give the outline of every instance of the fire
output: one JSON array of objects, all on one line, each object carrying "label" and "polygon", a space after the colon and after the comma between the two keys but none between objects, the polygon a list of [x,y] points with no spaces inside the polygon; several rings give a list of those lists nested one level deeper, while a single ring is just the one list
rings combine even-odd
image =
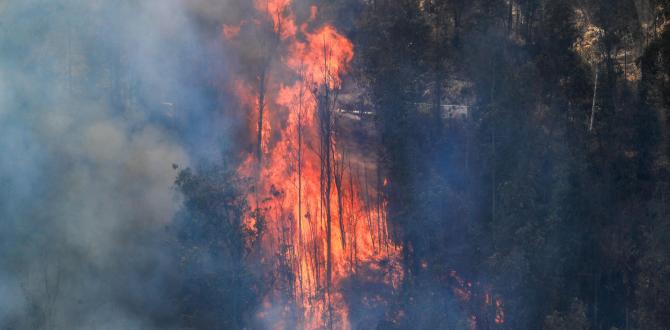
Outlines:
[{"label": "fire", "polygon": [[[360,263],[383,265],[392,269],[387,283],[396,287],[403,276],[399,265],[401,248],[391,241],[386,221],[386,202],[381,192],[388,180],[383,180],[372,161],[344,148],[342,141],[347,138],[337,132],[336,96],[354,54],[353,44],[331,25],[314,26],[318,13],[316,6],[310,7],[310,18],[304,23],[298,25],[289,0],[257,0],[254,5],[261,18],[250,22],[245,21],[239,26],[224,25],[222,35],[233,46],[244,24],[270,24],[275,43],[265,42],[256,79],[239,77],[231,88],[242,106],[250,112],[248,130],[255,145],[238,170],[241,175],[255,179],[255,189],[246,195],[250,205],[257,210],[248,215],[245,224],[260,237],[261,258],[275,270],[276,278],[272,295],[265,298],[264,307],[268,310],[288,297],[301,313],[297,325],[302,328],[348,328],[348,311],[340,289],[341,281],[354,274]],[[282,305],[281,309],[287,313],[277,327],[289,327],[291,309]],[[268,312],[260,312],[258,317],[264,317]]]},{"label": "fire", "polygon": [[239,34],[240,30],[240,26],[230,25],[224,25],[222,29],[223,36],[227,39],[231,39],[236,38]]},{"label": "fire", "polygon": [[505,314],[503,300],[500,296],[494,296],[491,287],[487,285],[483,285],[478,282],[473,283],[465,280],[454,270],[450,270],[447,281],[450,283],[454,296],[464,305],[468,314],[469,312],[469,329],[478,329],[478,319],[485,319],[493,317],[493,322],[497,325],[502,325],[505,321]]},{"label": "fire", "polygon": [[495,322],[496,324],[500,324],[504,323],[504,315],[503,302],[501,298],[496,298],[495,305]]}]

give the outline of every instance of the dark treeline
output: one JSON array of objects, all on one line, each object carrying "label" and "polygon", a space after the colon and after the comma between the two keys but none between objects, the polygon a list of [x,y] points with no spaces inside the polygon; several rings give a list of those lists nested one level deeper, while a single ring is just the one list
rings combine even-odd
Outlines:
[{"label": "dark treeline", "polygon": [[[368,94],[382,142],[380,159],[389,176],[390,219],[404,248],[404,260],[407,273],[397,307],[406,313],[399,328],[432,328],[455,322],[444,272],[454,268],[471,280],[489,284],[504,303],[504,323],[496,324],[489,311],[474,311],[480,328],[540,329],[661,329],[669,326],[670,240],[667,115],[669,105],[670,33],[667,23],[670,5],[667,1],[549,1],[455,0],[433,1],[376,1],[366,4],[351,34],[357,42],[359,76],[369,85]],[[468,105],[467,114],[443,119],[448,105]]]}]

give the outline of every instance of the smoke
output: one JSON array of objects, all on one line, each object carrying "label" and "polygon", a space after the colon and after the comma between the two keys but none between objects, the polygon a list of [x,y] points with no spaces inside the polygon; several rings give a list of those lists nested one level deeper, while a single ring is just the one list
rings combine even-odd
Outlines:
[{"label": "smoke", "polygon": [[177,172],[173,167],[216,160],[225,148],[225,119],[217,110],[217,96],[202,86],[224,70],[211,36],[203,35],[197,25],[205,19],[207,1],[182,3],[174,0],[146,1],[62,0],[8,0],[0,3],[0,157],[0,329],[86,329],[99,328],[128,329],[165,328],[173,322],[170,284],[177,267],[167,246],[170,238],[166,229],[181,203],[172,186]]}]

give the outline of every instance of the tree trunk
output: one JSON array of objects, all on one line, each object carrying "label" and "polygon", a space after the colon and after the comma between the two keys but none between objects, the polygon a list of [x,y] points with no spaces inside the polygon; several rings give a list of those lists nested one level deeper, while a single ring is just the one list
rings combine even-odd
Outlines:
[{"label": "tree trunk", "polygon": [[298,252],[299,254],[298,259],[300,260],[298,264],[299,276],[301,295],[304,300],[303,280],[303,276],[301,260],[302,260],[304,252],[302,221],[303,217],[302,210],[302,116],[302,112],[304,89],[304,82],[301,78],[300,92],[299,90],[298,119],[297,135],[298,143],[297,166],[298,178],[298,215],[297,213],[299,246]]},{"label": "tree trunk", "polygon": [[340,164],[335,160],[333,155],[335,169],[334,177],[337,196],[338,216],[341,241],[342,248],[345,249],[346,247],[346,235],[344,227],[343,214],[343,205],[342,198],[343,200],[342,182],[344,171],[344,157],[340,162]]},{"label": "tree trunk", "polygon": [[259,169],[262,161],[262,149],[263,127],[264,105],[265,91],[266,69],[267,68],[263,67],[259,76],[258,107],[258,112],[257,135],[257,143],[256,147]]},{"label": "tree trunk", "polygon": [[592,106],[589,124],[589,128],[588,131],[590,132],[593,130],[595,113],[596,109],[596,103],[597,93],[599,74],[599,69],[597,63],[595,66],[595,76],[593,94],[592,102]]},{"label": "tree trunk", "polygon": [[508,17],[507,28],[508,35],[511,34],[512,30],[513,18],[513,1],[509,1],[508,13]]},{"label": "tree trunk", "polygon": [[333,311],[331,298],[332,280],[332,228],[331,199],[332,193],[333,161],[331,158],[333,151],[333,124],[332,109],[334,102],[332,99],[331,88],[329,83],[328,48],[325,42],[323,46],[324,56],[324,79],[322,89],[317,98],[317,112],[320,129],[320,138],[321,182],[320,186],[321,194],[321,202],[325,211],[326,247],[326,300],[328,311],[328,328],[333,328]]},{"label": "tree trunk", "polygon": [[491,211],[492,223],[495,223],[496,209],[496,189],[497,191],[496,184],[497,186],[496,177],[496,143],[495,128],[493,128],[492,135],[492,154],[493,158],[492,165],[492,181]]}]

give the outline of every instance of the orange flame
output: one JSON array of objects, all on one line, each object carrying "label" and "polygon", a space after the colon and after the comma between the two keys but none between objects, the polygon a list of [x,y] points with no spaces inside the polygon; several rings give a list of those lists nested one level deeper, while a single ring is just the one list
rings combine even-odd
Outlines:
[{"label": "orange flame", "polygon": [[[342,78],[354,56],[353,44],[330,24],[310,28],[318,13],[316,6],[311,7],[309,20],[298,30],[290,0],[256,0],[255,9],[270,22],[283,51],[281,55],[269,55],[281,63],[263,72],[264,90],[255,86],[256,81],[246,82],[239,78],[232,88],[243,106],[250,111],[248,131],[254,137],[261,126],[261,147],[259,153],[249,153],[238,170],[240,175],[256,178],[255,190],[247,194],[248,203],[260,211],[249,215],[244,223],[260,234],[263,259],[272,264],[277,274],[285,274],[284,284],[277,284],[275,294],[288,293],[303,312],[299,324],[301,328],[320,328],[326,324],[343,329],[349,328],[348,313],[340,288],[342,280],[354,274],[359,263],[383,263],[394,269],[388,278],[389,284],[397,287],[403,275],[399,266],[400,248],[391,241],[386,222],[386,202],[380,193],[382,182],[370,180],[378,177],[376,168],[371,161],[343,152],[336,138],[332,136],[332,153],[329,157],[330,177],[324,178],[324,156],[320,147],[322,140],[318,116],[319,98],[324,89],[335,90],[341,87]],[[223,26],[223,37],[228,40],[235,38],[240,31],[240,26]],[[329,260],[332,265],[332,281],[328,284],[327,267]],[[271,309],[273,297],[266,297],[264,308]],[[330,182],[330,195],[324,194],[325,182]],[[263,124],[257,126],[262,104]],[[328,206],[331,214],[330,222],[327,218]],[[259,318],[269,313],[262,311]]]}]

